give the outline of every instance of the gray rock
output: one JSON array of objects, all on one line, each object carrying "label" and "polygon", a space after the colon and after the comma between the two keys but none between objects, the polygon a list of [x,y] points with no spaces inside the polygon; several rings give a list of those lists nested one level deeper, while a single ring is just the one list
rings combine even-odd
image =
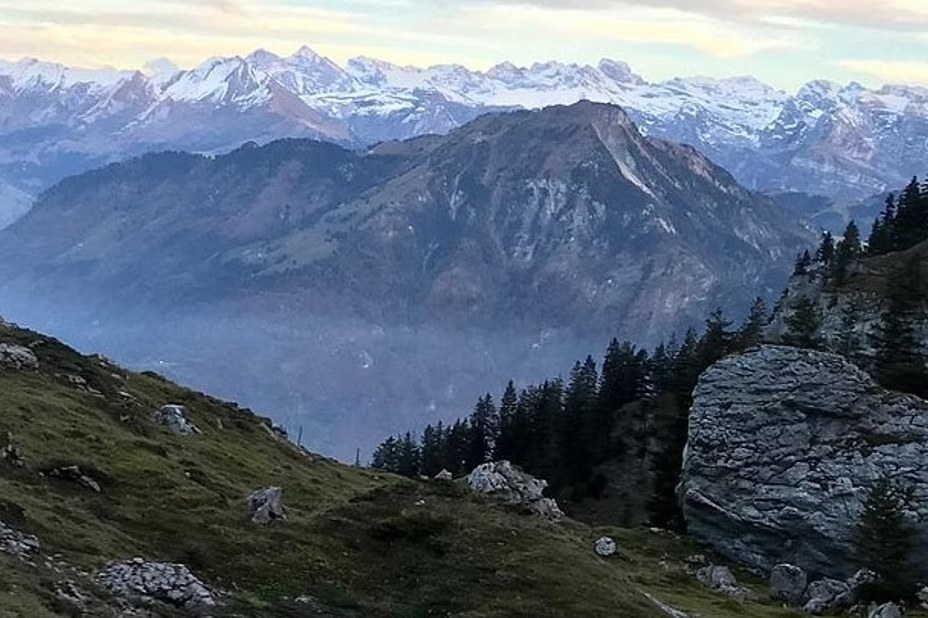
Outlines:
[{"label": "gray rock", "polygon": [[594,545],[594,550],[596,554],[602,557],[608,557],[614,555],[617,550],[616,542],[611,537],[603,536],[596,541]]},{"label": "gray rock", "polygon": [[917,594],[917,599],[921,607],[928,610],[928,586],[922,586]]},{"label": "gray rock", "polygon": [[747,588],[739,585],[737,579],[728,567],[722,566],[710,565],[698,569],[696,573],[696,577],[699,582],[708,587],[721,592],[734,599],[743,601],[753,597],[752,592]]},{"label": "gray rock", "polygon": [[266,487],[255,492],[248,497],[248,502],[251,515],[251,520],[255,523],[262,525],[266,525],[274,521],[281,519],[285,519],[285,512],[282,500],[282,489],[279,487]]},{"label": "gray rock", "polygon": [[0,343],[0,369],[23,370],[34,370],[39,368],[39,362],[37,356],[29,348],[14,344]]},{"label": "gray rock", "polygon": [[15,530],[0,520],[0,550],[15,557],[28,561],[40,549],[40,544],[37,537]]},{"label": "gray rock", "polygon": [[895,604],[890,602],[872,608],[868,614],[868,618],[902,618],[903,614],[899,607]]},{"label": "gray rock", "polygon": [[114,595],[140,607],[156,607],[160,604],[180,608],[198,615],[210,613],[218,604],[217,595],[183,565],[157,562],[149,562],[139,558],[131,560],[111,563],[95,575],[95,580]]},{"label": "gray rock", "polygon": [[850,598],[851,588],[847,583],[842,581],[827,578],[810,583],[806,593],[806,601],[802,608],[804,612],[814,615],[819,615],[839,609],[850,607]]},{"label": "gray rock", "polygon": [[53,468],[47,472],[48,477],[77,484],[98,493],[102,491],[100,484],[94,479],[83,471],[78,464],[72,465],[64,465]]},{"label": "gray rock", "polygon": [[792,606],[797,606],[801,605],[808,583],[807,573],[800,567],[786,563],[776,565],[772,568],[770,576],[770,595],[773,600]]},{"label": "gray rock", "polygon": [[480,465],[473,470],[468,477],[468,484],[471,490],[477,493],[488,494],[510,504],[521,506],[530,512],[540,515],[552,521],[559,521],[564,515],[554,499],[544,497],[543,492],[547,486],[547,482],[520,471],[507,461],[500,461]]},{"label": "gray rock", "polygon": [[[769,571],[777,563],[791,563],[810,571],[844,578],[853,572],[852,533],[871,483],[885,473],[912,486],[915,492],[910,519],[914,522],[928,522],[928,401],[880,389],[871,377],[841,357],[825,353],[775,346],[764,346],[745,354],[721,360],[702,376],[695,391],[680,489],[689,533],[729,559]],[[912,552],[921,558],[920,570],[928,569],[928,542],[924,541]]]},{"label": "gray rock", "polygon": [[701,583],[714,589],[718,589],[724,586],[737,586],[737,581],[735,577],[728,567],[711,565],[699,569],[696,574],[697,580]]},{"label": "gray rock", "polygon": [[445,469],[443,469],[435,475],[434,480],[447,481],[452,481],[453,477],[452,473]]},{"label": "gray rock", "polygon": [[162,407],[159,411],[155,413],[155,422],[167,427],[173,432],[179,435],[183,435],[198,434],[203,433],[188,419],[188,412],[185,406],[174,404],[169,404]]},{"label": "gray rock", "polygon": [[15,467],[23,467],[25,463],[25,458],[21,449],[15,445],[12,433],[7,431],[7,444],[0,448],[0,459]]}]

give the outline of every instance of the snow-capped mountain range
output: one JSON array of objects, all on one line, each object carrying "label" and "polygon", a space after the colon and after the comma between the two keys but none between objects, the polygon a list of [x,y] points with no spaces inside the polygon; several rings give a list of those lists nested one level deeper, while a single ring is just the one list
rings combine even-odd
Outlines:
[{"label": "snow-capped mountain range", "polygon": [[855,83],[843,86],[823,81],[811,82],[792,95],[749,77],[718,79],[696,77],[649,83],[620,61],[604,60],[595,66],[547,62],[521,68],[507,62],[480,73],[455,64],[419,69],[361,57],[340,65],[304,47],[285,58],[260,49],[245,57],[212,58],[192,70],[182,70],[162,59],[135,71],[78,69],[31,59],[0,63],[0,196],[34,194],[64,176],[144,151],[170,149],[220,153],[248,141],[264,142],[281,137],[313,137],[357,146],[429,133],[445,133],[488,111],[542,107],[584,100],[613,103],[624,108],[645,132],[694,145],[753,189],[798,191],[851,201],[902,186],[910,176],[928,170],[928,89],[895,85],[871,91]]}]

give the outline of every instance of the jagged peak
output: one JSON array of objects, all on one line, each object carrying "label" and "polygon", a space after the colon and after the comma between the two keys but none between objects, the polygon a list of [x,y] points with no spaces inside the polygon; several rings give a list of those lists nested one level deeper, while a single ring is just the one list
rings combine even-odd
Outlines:
[{"label": "jagged peak", "polygon": [[601,73],[619,83],[629,83],[637,85],[643,85],[647,82],[632,70],[629,64],[625,62],[604,58],[598,63],[597,67]]}]

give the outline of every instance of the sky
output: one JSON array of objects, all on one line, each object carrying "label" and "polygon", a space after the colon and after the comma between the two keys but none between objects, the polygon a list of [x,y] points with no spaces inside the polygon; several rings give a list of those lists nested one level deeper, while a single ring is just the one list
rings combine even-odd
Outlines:
[{"label": "sky", "polygon": [[339,62],[362,55],[402,64],[425,65],[452,63],[482,70],[504,60],[523,65],[549,60],[593,64],[604,58],[624,60],[649,81],[696,75],[719,77],[750,75],[789,91],[814,78],[842,82],[857,81],[872,87],[888,83],[928,84],[928,0],[71,0],[0,0],[0,57],[12,61],[26,56],[82,67],[139,68],[152,59],[166,57],[183,67],[192,67],[212,56],[244,55],[260,47],[286,56],[304,44]]}]

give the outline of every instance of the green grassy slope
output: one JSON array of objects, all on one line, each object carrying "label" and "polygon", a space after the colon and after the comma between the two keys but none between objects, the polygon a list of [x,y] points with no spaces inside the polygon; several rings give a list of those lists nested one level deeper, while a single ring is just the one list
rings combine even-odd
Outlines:
[{"label": "green grassy slope", "polygon": [[[0,618],[68,615],[53,593],[57,584],[67,578],[95,597],[90,616],[109,616],[106,597],[94,589],[88,574],[109,561],[134,557],[187,563],[207,584],[224,592],[226,603],[219,615],[258,617],[339,616],[620,616],[632,618],[662,615],[641,592],[705,616],[789,616],[768,604],[737,604],[702,588],[683,571],[683,558],[696,549],[672,535],[647,531],[594,529],[569,520],[555,526],[470,494],[460,483],[420,483],[346,466],[306,452],[276,437],[263,426],[270,422],[236,406],[178,387],[155,375],[129,373],[100,358],[82,356],[48,337],[0,324],[0,342],[28,345],[40,357],[40,371],[22,372],[0,369],[0,438],[9,432],[26,457],[22,469],[0,461],[0,521],[40,537],[43,552],[32,566],[0,552]],[[244,497],[267,484],[283,486],[288,520],[264,528],[250,523]],[[167,402],[186,405],[203,435],[182,437],[152,423],[151,413]],[[48,478],[41,472],[61,463],[75,463],[104,486],[100,494],[75,484]],[[604,561],[593,554],[592,542],[604,531],[615,535],[622,549],[617,557]],[[302,594],[313,597],[309,604],[291,601]]]}]

